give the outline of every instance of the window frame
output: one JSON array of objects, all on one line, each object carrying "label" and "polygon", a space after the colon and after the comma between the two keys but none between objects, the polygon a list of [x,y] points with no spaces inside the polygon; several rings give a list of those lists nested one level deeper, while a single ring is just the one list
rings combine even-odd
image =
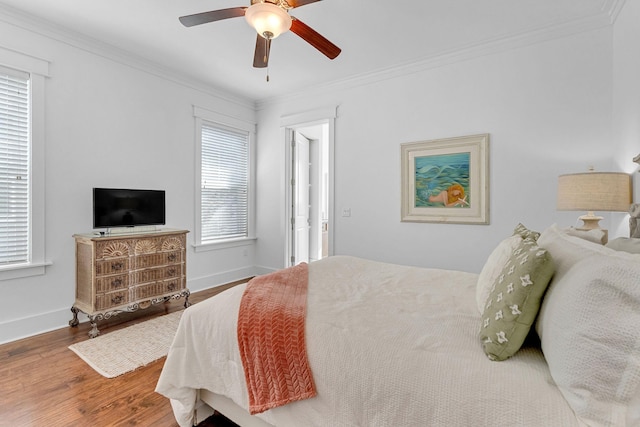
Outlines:
[{"label": "window frame", "polygon": [[[196,159],[195,160],[195,217],[194,248],[195,252],[223,249],[251,245],[256,240],[255,233],[255,160],[255,142],[256,124],[194,106]],[[202,242],[201,198],[202,194],[201,188],[202,164],[202,128],[205,123],[247,132],[248,136],[248,229],[246,237]]]},{"label": "window frame", "polygon": [[29,202],[30,206],[29,231],[29,258],[27,262],[11,264],[0,266],[0,281],[40,275],[45,274],[45,267],[52,264],[45,257],[45,81],[49,74],[49,62],[32,56],[0,47],[0,63],[5,67],[28,73],[30,77],[30,139],[29,143],[30,155],[30,187]]}]

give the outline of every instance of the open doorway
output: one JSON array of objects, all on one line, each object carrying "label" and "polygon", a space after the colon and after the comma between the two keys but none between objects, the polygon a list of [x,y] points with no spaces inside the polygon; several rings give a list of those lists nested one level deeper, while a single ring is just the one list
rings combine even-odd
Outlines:
[{"label": "open doorway", "polygon": [[288,153],[287,157],[288,171],[287,181],[288,185],[287,222],[289,226],[287,236],[287,262],[291,265],[296,265],[302,262],[312,262],[329,256],[332,252],[331,228],[333,217],[331,213],[332,206],[331,175],[332,170],[330,137],[331,127],[329,121],[286,128]]}]

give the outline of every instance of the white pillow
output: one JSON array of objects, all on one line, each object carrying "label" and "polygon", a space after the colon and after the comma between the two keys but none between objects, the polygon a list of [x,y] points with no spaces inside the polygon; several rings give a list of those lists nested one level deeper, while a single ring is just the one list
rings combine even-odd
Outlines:
[{"label": "white pillow", "polygon": [[582,230],[571,227],[564,229],[568,235],[577,237],[599,244],[604,244],[608,234],[605,230],[601,229]]},{"label": "white pillow", "polygon": [[604,246],[585,239],[574,236],[570,236],[566,230],[562,230],[555,224],[554,224],[542,232],[538,241],[539,245],[550,252],[556,264],[556,277],[564,274],[572,265],[590,255],[605,253],[613,253],[614,251]]},{"label": "white pillow", "polygon": [[523,239],[520,235],[516,234],[505,239],[491,252],[478,277],[476,288],[476,299],[479,312],[483,314],[487,300],[492,290],[492,287],[498,277],[501,273],[503,268],[509,260],[511,255]]},{"label": "white pillow", "polygon": [[622,253],[598,244],[576,237],[570,236],[564,231],[554,224],[542,232],[538,240],[538,245],[548,251],[554,261],[556,268],[555,274],[550,283],[541,306],[535,328],[539,336],[542,338],[544,333],[547,300],[558,282],[569,270],[573,265],[582,260],[593,255]]},{"label": "white pillow", "polygon": [[589,426],[625,426],[638,425],[640,395],[640,256],[627,257],[623,252],[612,254],[596,254],[577,262],[556,280],[553,288],[548,289],[544,302],[544,317],[538,320],[544,324],[544,333],[541,337],[541,344],[552,378],[578,417]]},{"label": "white pillow", "polygon": [[640,238],[627,238],[621,237],[612,240],[606,245],[607,247],[615,250],[628,252],[631,253],[640,254]]}]

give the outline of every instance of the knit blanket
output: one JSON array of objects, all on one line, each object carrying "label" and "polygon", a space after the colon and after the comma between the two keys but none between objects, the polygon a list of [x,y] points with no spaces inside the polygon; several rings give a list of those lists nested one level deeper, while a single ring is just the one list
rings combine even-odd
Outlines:
[{"label": "knit blanket", "polygon": [[308,265],[303,263],[299,265],[254,278],[247,285],[240,302],[237,331],[239,348],[248,391],[250,414],[256,414],[281,405],[316,396],[316,391],[307,356],[305,340],[305,325],[308,276]]}]

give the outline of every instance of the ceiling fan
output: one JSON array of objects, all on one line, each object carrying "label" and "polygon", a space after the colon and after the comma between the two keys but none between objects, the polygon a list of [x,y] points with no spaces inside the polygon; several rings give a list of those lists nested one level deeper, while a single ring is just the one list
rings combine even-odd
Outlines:
[{"label": "ceiling fan", "polygon": [[306,41],[330,59],[336,58],[340,54],[341,49],[304,23],[288,13],[289,10],[322,0],[251,0],[251,5],[247,7],[235,7],[194,14],[180,17],[180,21],[184,26],[189,27],[226,19],[244,16],[247,21],[258,33],[256,41],[253,66],[257,68],[266,68],[268,64],[271,41],[289,29]]}]

